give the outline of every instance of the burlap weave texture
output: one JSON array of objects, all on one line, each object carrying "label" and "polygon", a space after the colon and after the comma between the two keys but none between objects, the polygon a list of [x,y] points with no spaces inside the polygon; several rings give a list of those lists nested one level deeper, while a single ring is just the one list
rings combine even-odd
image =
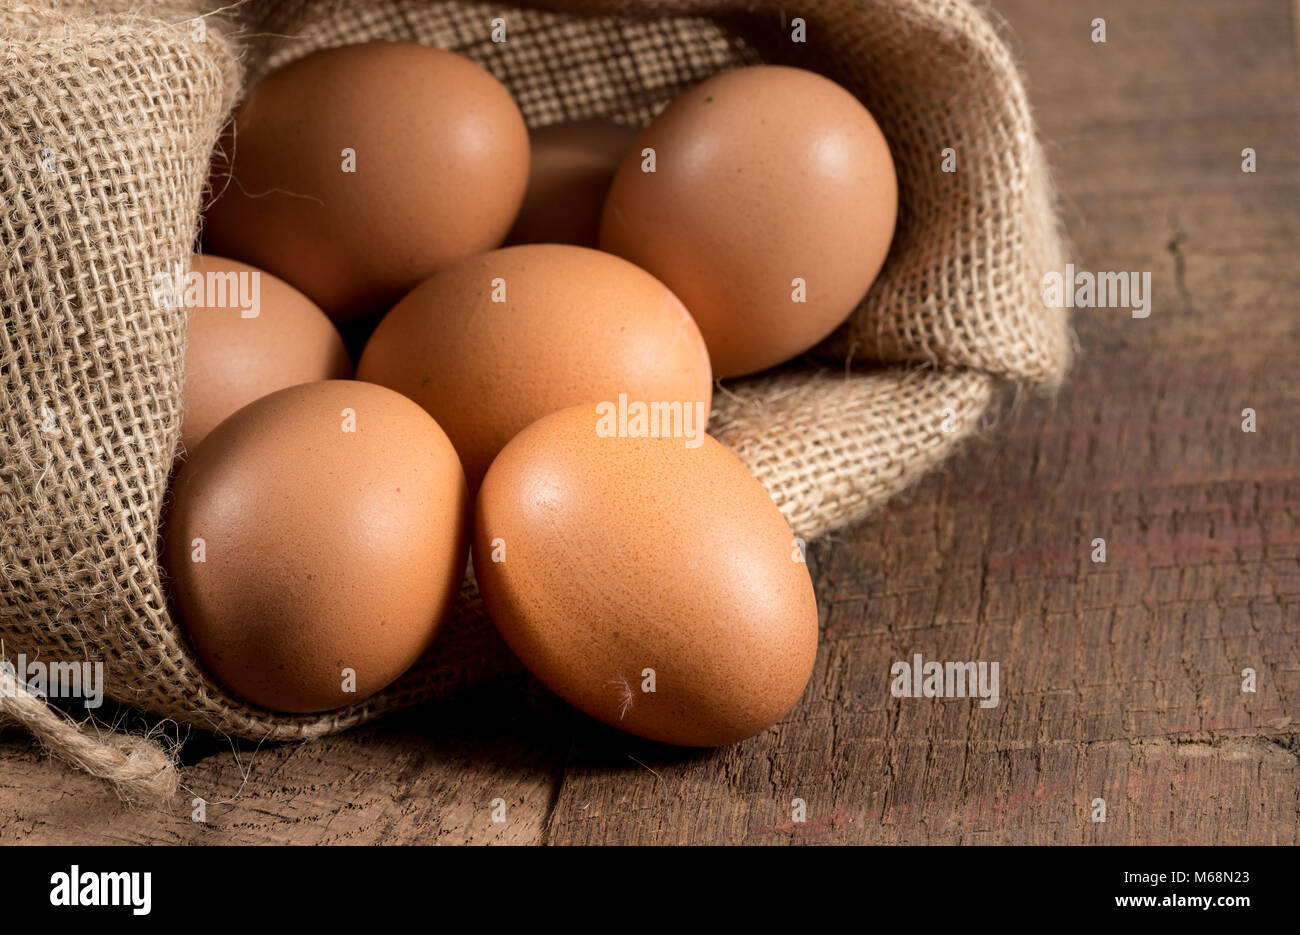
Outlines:
[{"label": "burlap weave texture", "polygon": [[[1043,308],[1037,283],[1044,272],[1064,265],[1050,184],[1015,63],[991,22],[966,0],[804,0],[807,44],[790,42],[791,23],[780,2],[558,0],[530,9],[460,2],[250,2],[197,24],[187,3],[27,4],[0,12],[0,567],[0,632],[7,654],[105,661],[109,696],[140,709],[232,735],[282,740],[314,737],[515,669],[482,614],[470,579],[457,616],[428,657],[381,695],[325,716],[272,715],[233,698],[203,672],[167,609],[165,579],[157,564],[159,523],[179,428],[185,316],[150,303],[151,276],[187,259],[195,243],[213,146],[242,88],[273,68],[319,47],[378,38],[415,40],[461,52],[492,70],[512,91],[531,126],[595,116],[642,124],[679,91],[718,71],[765,60],[822,71],[857,94],[877,117],[894,151],[901,191],[897,238],[880,279],[850,321],[809,357],[774,373],[727,383],[717,394],[709,431],[740,456],[767,488],[798,534],[811,538],[860,518],[936,465],[981,423],[999,381],[1048,386],[1062,379],[1071,350],[1064,313]],[[492,43],[489,24],[497,16],[508,20],[508,42]],[[954,150],[957,172],[939,171],[944,149]]]}]

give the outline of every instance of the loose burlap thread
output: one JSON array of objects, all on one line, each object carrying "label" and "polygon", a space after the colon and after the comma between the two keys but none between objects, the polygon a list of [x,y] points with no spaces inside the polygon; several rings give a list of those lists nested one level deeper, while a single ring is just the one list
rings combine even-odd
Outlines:
[{"label": "loose burlap thread", "polygon": [[[101,660],[109,698],[153,714],[235,737],[307,740],[478,682],[521,674],[485,617],[470,575],[452,619],[427,657],[380,695],[324,715],[281,715],[253,707],[228,694],[204,672],[169,612],[158,554],[159,521],[178,436],[185,333],[183,312],[153,307],[148,289],[154,275],[185,263],[195,244],[212,152],[240,91],[274,68],[319,47],[373,39],[414,40],[460,52],[489,68],[512,92],[531,127],[596,116],[639,125],[686,87],[720,71],[767,60],[822,71],[858,95],[877,118],[891,144],[899,174],[900,214],[894,245],[879,280],[851,319],[811,355],[779,371],[721,386],[709,430],[750,466],[799,535],[810,539],[860,518],[934,467],[985,419],[999,381],[1051,387],[1069,365],[1070,339],[1063,312],[1043,308],[1036,283],[1064,261],[1051,187],[1015,63],[990,20],[966,0],[806,0],[799,8],[808,42],[791,42],[793,24],[777,0],[555,0],[529,9],[461,2],[248,1],[216,16],[183,1],[142,5],[120,2],[18,5],[0,14],[0,467],[0,633],[6,654],[50,661]],[[0,678],[0,716],[22,723],[49,751],[112,783],[129,799],[167,798],[178,782],[170,752],[156,742],[79,725],[12,680]],[[506,43],[489,38],[496,17],[508,23]],[[957,171],[939,170],[949,148]]]}]

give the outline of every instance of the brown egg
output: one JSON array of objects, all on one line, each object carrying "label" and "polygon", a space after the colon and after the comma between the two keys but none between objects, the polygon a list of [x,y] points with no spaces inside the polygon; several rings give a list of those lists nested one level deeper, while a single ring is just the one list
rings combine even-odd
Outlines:
[{"label": "brown egg", "polygon": [[[454,53],[405,42],[373,42],[318,51],[269,75],[245,98],[234,118],[235,137],[220,148],[212,186],[219,196],[206,214],[205,235],[211,252],[240,258],[281,277],[304,292],[337,322],[378,314],[438,268],[499,244],[512,223],[524,195],[529,163],[527,129],[509,92],[485,69]],[[222,151],[233,153],[233,167],[220,158]]]},{"label": "brown egg", "polygon": [[767,492],[732,454],[707,435],[694,448],[683,437],[617,435],[607,413],[587,404],[547,416],[524,430],[502,451],[487,474],[477,500],[473,565],[486,607],[511,648],[542,682],[576,707],[610,725],[655,740],[699,747],[735,742],[765,729],[784,715],[799,699],[814,665],[818,628],[816,601],[800,548]]},{"label": "brown egg", "polygon": [[[897,209],[897,182],[887,142],[869,112],[845,89],[816,73],[782,66],[759,66],[735,70],[705,81],[675,100],[636,140],[619,167],[604,206],[599,246],[647,269],[671,288],[692,311],[710,349],[715,377],[736,376],[765,369],[804,352],[825,337],[852,312],[880,271],[891,241]],[[643,171],[649,164],[644,150],[654,150],[654,172]]]},{"label": "brown egg", "polygon": [[565,245],[521,245],[479,255],[440,272],[407,296],[384,318],[367,345],[358,366],[358,378],[391,387],[421,404],[447,432],[460,455],[472,491],[499,450],[520,430],[547,413],[582,402],[616,401],[624,393],[630,402],[687,403],[686,413],[703,428],[711,405],[712,381],[707,351],[692,317],[673,294],[653,277],[624,260],[590,249]]},{"label": "brown egg", "polygon": [[320,380],[347,379],[353,375],[352,363],[335,327],[312,301],[279,278],[234,260],[208,255],[195,255],[186,284],[195,290],[190,301],[183,395],[185,409],[181,432],[183,449],[192,451],[218,423],[246,404],[283,387]]},{"label": "brown egg", "polygon": [[466,565],[468,500],[464,479],[452,446],[436,423],[414,403],[385,388],[354,381],[326,381],[288,387],[254,401],[220,424],[197,449],[176,477],[166,535],[166,557],[172,600],[191,643],[212,675],[232,692],[259,706],[283,712],[312,712],[338,708],[366,698],[395,680],[429,647],[462,580]]},{"label": "brown egg", "polygon": [[531,166],[527,192],[514,226],[506,238],[506,244],[557,243],[595,247],[605,197],[617,166],[638,133],[638,128],[621,126],[605,120],[594,119],[548,126],[530,131]]}]

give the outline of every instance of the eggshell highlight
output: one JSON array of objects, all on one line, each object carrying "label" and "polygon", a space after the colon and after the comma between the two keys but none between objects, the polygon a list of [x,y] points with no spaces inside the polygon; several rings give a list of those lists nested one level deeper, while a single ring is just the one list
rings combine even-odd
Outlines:
[{"label": "eggshell highlight", "polygon": [[208,255],[195,255],[190,272],[202,278],[201,303],[189,308],[183,391],[184,411],[180,435],[184,450],[192,451],[218,423],[248,403],[281,388],[306,382],[353,377],[352,362],[334,325],[309,298],[273,275],[232,259]]},{"label": "eggshell highlight", "polygon": [[[889,250],[897,212],[897,182],[888,144],[870,113],[846,89],[813,72],[781,66],[758,66],[732,71],[707,80],[672,102],[633,143],[616,173],[603,210],[599,247],[631,260],[665,282],[691,310],[709,346],[715,377],[739,376],[772,367],[813,347],[851,314],[877,276]],[[654,172],[644,154],[654,151]]]},{"label": "eggshell highlight", "polygon": [[713,394],[707,348],[689,312],[661,282],[624,260],[595,250],[567,245],[522,245],[475,256],[435,275],[401,301],[379,324],[358,364],[358,378],[393,388],[421,404],[448,434],[460,455],[472,491],[499,450],[519,431],[543,415],[581,402],[617,402],[620,393],[640,403],[675,402],[691,408],[691,416],[706,422]]},{"label": "eggshell highlight", "polygon": [[436,269],[499,244],[512,224],[522,200],[529,171],[528,137],[522,115],[506,88],[487,71],[461,55],[408,42],[371,42],[324,49],[297,60],[265,77],[240,104],[234,119],[234,132],[218,150],[212,185],[217,197],[205,218],[205,237],[211,253],[232,256],[273,272],[304,292],[338,323],[374,318]]}]

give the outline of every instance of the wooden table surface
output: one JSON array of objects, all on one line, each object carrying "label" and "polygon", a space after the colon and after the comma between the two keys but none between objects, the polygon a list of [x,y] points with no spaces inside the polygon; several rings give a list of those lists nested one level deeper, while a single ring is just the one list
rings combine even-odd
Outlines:
[{"label": "wooden table surface", "polygon": [[[655,746],[594,724],[528,684],[483,687],[315,744],[253,747],[197,734],[184,745],[186,794],[169,809],[126,809],[104,785],[48,759],[13,729],[0,742],[0,843],[148,843],[1300,843],[1300,305],[1300,117],[1295,10],[1284,0],[996,0],[1011,29],[1058,182],[1078,269],[1151,271],[1154,301],[1149,319],[1102,309],[1075,313],[1082,355],[1057,398],[1025,398],[1000,425],[876,516],[809,549],[824,630],[817,666],[802,703],[776,728],[732,748],[693,753]],[[1001,704],[984,710],[969,700],[896,699],[888,692],[890,664],[919,654],[934,660],[999,660]],[[209,801],[206,826],[190,821],[190,796]],[[1107,43],[1089,41],[1093,18],[1106,19]],[[1093,538],[1107,540],[1106,564],[1090,561]],[[1258,172],[1241,172],[1243,148],[1256,150]],[[1257,433],[1240,430],[1246,407],[1257,412]],[[1242,671],[1257,672],[1257,692],[1242,692]],[[806,821],[792,821],[793,799],[806,802]],[[1091,820],[1096,798],[1106,801],[1106,822]]]}]

